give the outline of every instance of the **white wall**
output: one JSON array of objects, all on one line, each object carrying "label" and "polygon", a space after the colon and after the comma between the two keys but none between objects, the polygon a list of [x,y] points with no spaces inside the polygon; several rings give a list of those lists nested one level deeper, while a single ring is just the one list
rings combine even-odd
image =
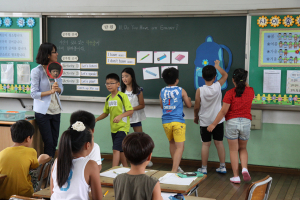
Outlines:
[{"label": "white wall", "polygon": [[151,12],[160,11],[208,11],[245,10],[268,9],[295,8],[300,8],[300,0],[226,0],[185,0],[187,1],[179,0],[111,0],[107,1],[101,0],[46,0],[13,0],[9,1],[5,0],[0,0],[1,7],[0,8],[0,12],[142,12],[147,11]]}]

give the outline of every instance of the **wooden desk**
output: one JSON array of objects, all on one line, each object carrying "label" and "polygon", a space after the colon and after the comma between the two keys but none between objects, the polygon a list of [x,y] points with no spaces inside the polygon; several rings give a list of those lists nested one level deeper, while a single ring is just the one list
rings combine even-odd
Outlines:
[{"label": "wooden desk", "polygon": [[0,174],[0,184],[2,184],[5,179],[5,178],[8,176],[4,174]]},{"label": "wooden desk", "polygon": [[[101,185],[106,186],[113,186],[113,182],[114,178],[107,177],[101,176],[100,175],[101,179]],[[159,171],[156,170],[152,170],[146,169],[147,172],[146,175],[151,176]],[[111,168],[107,170],[105,171],[108,171],[114,169],[120,168],[120,166],[116,166]]]},{"label": "wooden desk", "polygon": [[[37,192],[33,194],[33,197],[38,198],[43,198],[50,199],[51,195],[50,187],[48,187],[44,189]],[[115,200],[114,191],[115,190],[111,187],[103,187],[102,185],[102,191],[103,195],[108,191],[109,191],[105,197],[104,196],[103,200]]]},{"label": "wooden desk", "polygon": [[[197,196],[197,190],[199,183],[205,179],[206,177],[206,175],[202,176],[204,177],[199,177],[193,181],[190,185],[187,186],[183,185],[162,184],[160,184],[162,193],[163,192],[178,193],[186,194],[184,193],[186,193],[189,195],[195,192],[195,196]],[[170,173],[170,171],[158,171],[158,172],[152,175],[152,177],[154,177],[158,179],[163,176],[167,173]]]},{"label": "wooden desk", "polygon": [[[6,148],[11,146],[14,144],[11,138],[11,134],[10,129],[11,125],[12,125],[17,122],[11,121],[0,121],[0,139],[1,137],[0,144],[0,151],[1,151]],[[35,133],[34,131],[33,139],[31,147],[35,149],[37,152],[37,156],[38,156],[43,153],[43,143],[42,138],[35,120],[29,120],[29,121],[34,127]]]}]

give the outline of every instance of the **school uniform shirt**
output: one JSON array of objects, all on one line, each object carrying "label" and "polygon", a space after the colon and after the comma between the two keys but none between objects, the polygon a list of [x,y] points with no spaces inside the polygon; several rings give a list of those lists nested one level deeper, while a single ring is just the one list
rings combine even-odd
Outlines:
[{"label": "school uniform shirt", "polygon": [[[216,82],[209,86],[205,85],[203,85],[200,89],[200,100],[201,98],[200,106],[201,104],[200,109],[198,114],[200,123],[200,126],[206,127],[213,123],[213,122],[221,109],[221,103],[222,99],[221,86],[219,82]],[[225,118],[223,117],[219,124],[225,121]]]},{"label": "school uniform shirt", "polygon": [[11,195],[18,195],[22,196],[31,197],[33,193],[33,187],[31,181],[31,177],[28,170],[37,168],[39,165],[37,158],[37,153],[35,149],[23,146],[17,146],[15,147],[10,147],[6,148],[0,152],[0,173],[7,175],[2,184],[0,184],[0,199],[9,199]]},{"label": "school uniform shirt", "polygon": [[167,123],[176,122],[184,123],[185,121],[183,117],[184,117],[183,108],[182,89],[181,87],[175,86],[167,86],[162,89],[161,92],[160,96],[162,100],[163,108],[162,122],[163,124]]},{"label": "school uniform shirt", "polygon": [[129,116],[123,118],[118,122],[120,123],[115,123],[113,122],[114,118],[120,115],[125,112],[133,109],[127,95],[119,91],[118,92],[113,98],[111,94],[107,96],[103,112],[110,115],[110,119],[111,133],[115,133],[119,131],[123,131],[128,134],[130,127],[130,123]]},{"label": "school uniform shirt", "polygon": [[152,200],[152,198],[153,190],[158,181],[156,178],[150,177],[145,174],[135,175],[130,175],[126,173],[118,175],[114,180],[113,183],[115,194],[115,200]]},{"label": "school uniform shirt", "polygon": [[254,100],[254,91],[252,87],[245,87],[245,89],[241,97],[236,97],[236,95],[235,88],[231,88],[233,89],[227,91],[223,99],[223,102],[229,104],[230,104],[229,110],[225,116],[226,121],[227,121],[234,118],[246,118],[252,120],[251,110],[252,102],[253,98]]},{"label": "school uniform shirt", "polygon": [[[146,115],[145,114],[144,109],[142,109],[138,110],[134,111],[134,112],[131,118],[130,119],[130,123],[137,123],[142,121],[146,119]],[[125,94],[127,95],[130,102],[133,108],[134,107],[135,107],[139,105],[138,95],[139,95],[142,90],[143,92],[143,90],[141,87],[138,94],[134,94],[132,93],[134,92],[125,90]]]},{"label": "school uniform shirt", "polygon": [[96,143],[95,142],[92,150],[88,156],[86,157],[90,159],[88,160],[92,160],[96,162],[98,166],[99,165],[103,164],[102,163],[101,158],[100,148],[98,144]]},{"label": "school uniform shirt", "polygon": [[89,198],[88,194],[89,190],[89,186],[86,182],[84,175],[84,173],[85,167],[90,158],[85,157],[81,157],[72,160],[73,165],[69,174],[69,176],[67,182],[60,188],[57,183],[57,160],[54,164],[53,173],[52,171],[53,187],[53,193],[51,196],[51,200],[83,200],[88,200]]}]

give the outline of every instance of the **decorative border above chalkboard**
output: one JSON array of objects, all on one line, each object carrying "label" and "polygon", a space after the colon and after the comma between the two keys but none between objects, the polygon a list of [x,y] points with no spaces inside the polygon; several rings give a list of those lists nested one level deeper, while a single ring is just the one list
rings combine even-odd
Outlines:
[{"label": "decorative border above chalkboard", "polygon": [[258,66],[261,67],[300,67],[300,28],[291,28],[287,29],[260,29],[259,44],[259,61]]}]

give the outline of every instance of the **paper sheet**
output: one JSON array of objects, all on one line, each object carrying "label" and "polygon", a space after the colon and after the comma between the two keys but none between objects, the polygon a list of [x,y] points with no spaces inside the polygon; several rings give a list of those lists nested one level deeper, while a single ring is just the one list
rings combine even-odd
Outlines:
[{"label": "paper sheet", "polygon": [[13,64],[1,64],[1,83],[4,84],[14,84],[14,68]]},{"label": "paper sheet", "polygon": [[17,83],[20,84],[30,84],[30,65],[28,64],[17,64]]},{"label": "paper sheet", "polygon": [[159,77],[159,67],[150,67],[148,68],[143,68],[143,78],[144,80],[155,79],[159,79],[160,75]]},{"label": "paper sheet", "polygon": [[174,51],[172,53],[172,64],[188,64],[188,52],[184,52]]},{"label": "paper sheet", "polygon": [[189,185],[198,177],[186,178],[181,178],[176,175],[176,173],[168,173],[163,176],[164,177],[159,178],[160,183],[164,184],[181,185]]},{"label": "paper sheet", "polygon": [[287,76],[286,93],[289,94],[300,94],[300,70],[287,70]]},{"label": "paper sheet", "polygon": [[281,70],[264,70],[263,85],[263,93],[280,93],[281,89]]},{"label": "paper sheet", "polygon": [[153,63],[153,51],[137,51],[137,63]]},{"label": "paper sheet", "polygon": [[[105,172],[100,173],[100,177],[101,176],[107,177],[114,178],[118,175],[121,174],[126,173],[131,170],[129,169],[131,168],[126,168],[122,167],[122,168],[113,169]],[[145,171],[145,173],[147,172],[149,171]]]},{"label": "paper sheet", "polygon": [[165,64],[170,64],[170,51],[155,51],[154,54],[154,63]]},{"label": "paper sheet", "polygon": [[163,200],[169,200],[169,197],[172,196],[176,195],[178,193],[171,193],[161,192],[161,196],[163,197]]}]

